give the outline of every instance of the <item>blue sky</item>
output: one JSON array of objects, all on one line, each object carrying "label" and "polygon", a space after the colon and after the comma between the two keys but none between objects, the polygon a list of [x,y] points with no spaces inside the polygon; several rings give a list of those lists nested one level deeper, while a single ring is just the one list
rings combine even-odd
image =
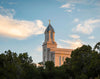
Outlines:
[{"label": "blue sky", "polygon": [[73,48],[73,49],[81,46],[84,44],[88,45],[88,44],[92,46],[93,47],[96,43],[100,41],[100,0],[0,0],[0,53],[4,52],[4,51],[9,49],[15,52],[19,53],[28,52],[29,55],[33,57],[33,62],[37,63],[41,61],[42,61],[42,44],[44,40],[44,31],[48,25],[49,24],[48,20],[50,19],[51,20],[51,24],[54,28],[56,33],[55,38],[56,41],[58,45],[58,47],[65,48]]}]

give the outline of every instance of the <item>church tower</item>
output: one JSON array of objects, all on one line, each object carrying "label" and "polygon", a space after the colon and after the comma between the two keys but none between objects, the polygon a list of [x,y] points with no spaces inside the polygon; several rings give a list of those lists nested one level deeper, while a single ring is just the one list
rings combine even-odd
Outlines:
[{"label": "church tower", "polygon": [[45,63],[47,61],[52,61],[51,55],[50,51],[49,53],[50,48],[57,48],[57,45],[55,41],[55,32],[53,28],[50,23],[50,19],[49,21],[49,24],[44,33],[45,35],[45,40],[42,46],[43,46],[43,63]]},{"label": "church tower", "polygon": [[55,32],[53,28],[50,23],[50,19],[49,21],[49,24],[44,33],[45,35],[45,40],[42,46],[43,46],[43,63],[44,65],[46,61],[53,61],[55,65],[55,66],[59,66],[63,65],[64,62],[67,57],[70,58],[71,54],[71,52],[74,50],[72,49],[58,48],[57,47],[57,43],[55,41]]}]

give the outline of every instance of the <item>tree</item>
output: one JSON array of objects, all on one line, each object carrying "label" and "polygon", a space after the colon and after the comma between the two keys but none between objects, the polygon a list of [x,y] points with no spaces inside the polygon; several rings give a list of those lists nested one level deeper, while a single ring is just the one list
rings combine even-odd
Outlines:
[{"label": "tree", "polygon": [[99,42],[94,46],[94,50],[95,50],[99,51],[100,54],[100,42]]},{"label": "tree", "polygon": [[[71,58],[66,58],[66,60],[64,64],[64,66],[65,64],[68,70],[67,71],[70,69],[72,69],[69,71],[73,74],[69,74],[70,76],[76,79],[87,79],[91,77],[93,78],[97,76],[97,73],[96,72],[99,72],[99,61],[100,59],[97,57],[99,56],[96,51],[93,51],[91,46],[87,45],[89,46],[86,45],[81,46],[83,47],[78,48],[73,51],[72,50]],[[98,71],[96,71],[95,73],[96,68]]]},{"label": "tree", "polygon": [[49,71],[53,70],[54,68],[54,62],[52,61],[47,61],[45,64],[46,69]]},{"label": "tree", "polygon": [[[59,67],[55,67],[53,61],[48,61],[45,63],[45,67],[39,67],[37,68],[35,64],[32,63],[32,57],[28,56],[28,53],[22,53],[18,54],[15,52],[9,51],[11,50],[5,51],[6,52],[0,54],[0,79],[91,79],[89,78],[96,79],[100,79],[100,53],[97,52],[99,51],[93,50],[92,51],[92,47],[88,45],[83,45],[83,46],[72,51],[71,56],[71,58],[66,58],[66,59],[63,65]],[[98,42],[94,48],[96,49],[98,48],[99,50],[99,45]],[[41,62],[40,64],[42,64]]]},{"label": "tree", "polygon": [[54,70],[55,66],[54,68],[54,62],[52,61],[47,61],[45,64],[45,79],[54,79],[55,74],[54,76],[55,73]]},{"label": "tree", "polygon": [[3,79],[7,78],[5,79],[16,79],[14,78],[19,79],[19,76],[21,75],[17,74],[21,72],[19,68],[21,67],[17,64],[19,64],[19,59],[18,61],[17,54],[13,52],[12,53],[9,49],[8,51],[5,51],[5,53],[0,54],[0,61],[1,65],[0,63],[1,67],[0,66],[1,79],[5,78]]},{"label": "tree", "polygon": [[25,53],[20,53],[18,56],[17,53],[13,52],[10,50],[7,51],[5,51],[5,53],[0,54],[0,79],[38,79],[38,71],[35,65],[32,64],[32,58],[27,55],[29,54]]}]

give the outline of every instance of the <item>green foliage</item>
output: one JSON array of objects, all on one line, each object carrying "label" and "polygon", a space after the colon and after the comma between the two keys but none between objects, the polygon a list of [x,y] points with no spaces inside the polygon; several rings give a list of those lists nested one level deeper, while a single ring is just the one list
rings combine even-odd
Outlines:
[{"label": "green foliage", "polygon": [[63,65],[65,65],[69,68],[67,69],[71,69],[72,75],[71,73],[71,77],[75,78],[76,79],[89,79],[90,77],[94,78],[98,76],[100,73],[100,54],[93,50],[92,50],[91,46],[87,45],[89,46],[83,45],[82,47],[78,48],[73,51],[72,50],[71,58],[66,58],[65,64]]},{"label": "green foliage", "polygon": [[54,65],[53,61],[47,61],[45,64],[45,78],[48,79],[54,79],[55,74],[54,76],[55,73],[54,70]]},{"label": "green foliage", "polygon": [[32,58],[27,55],[29,54],[25,53],[22,53],[18,55],[16,54],[18,53],[12,52],[9,50],[7,51],[5,51],[5,53],[0,54],[0,79],[26,79],[30,78],[31,79],[35,79],[37,76],[38,72],[36,68],[37,67],[32,64]]},{"label": "green foliage", "polygon": [[39,62],[38,64],[43,65],[43,62]]},{"label": "green foliage", "polygon": [[95,50],[99,51],[100,54],[100,42],[99,42],[94,46],[94,50]]},{"label": "green foliage", "polygon": [[45,64],[46,69],[49,71],[50,71],[54,69],[54,65],[53,61],[47,61]]},{"label": "green foliage", "polygon": [[[100,55],[99,51],[96,51],[95,49],[100,48],[97,46],[100,46],[99,43],[97,43],[94,48],[94,50],[93,51],[91,47],[92,46],[83,45],[83,46],[72,51],[71,58],[66,58],[66,59],[63,65],[59,67],[55,67],[53,62],[52,61],[48,61],[45,63],[45,67],[36,67],[36,65],[32,63],[32,57],[29,57],[27,53],[22,53],[18,54],[14,52],[9,51],[11,50],[5,51],[5,52],[0,54],[0,79],[91,79],[89,78],[96,79],[100,79]],[[38,63],[40,64],[43,65],[43,62]]]}]

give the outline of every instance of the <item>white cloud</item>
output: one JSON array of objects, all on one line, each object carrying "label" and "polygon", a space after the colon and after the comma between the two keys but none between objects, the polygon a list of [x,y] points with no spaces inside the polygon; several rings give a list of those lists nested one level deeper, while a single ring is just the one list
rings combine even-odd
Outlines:
[{"label": "white cloud", "polygon": [[14,14],[15,14],[15,10],[13,9],[6,9],[1,6],[0,7],[0,15],[7,16],[11,18],[13,18]]},{"label": "white cloud", "polygon": [[76,28],[71,29],[73,30],[73,31],[82,33],[87,34],[91,34],[93,32],[94,28],[98,27],[99,26],[100,28],[99,24],[100,26],[100,19],[96,19],[92,20],[94,19],[91,19],[87,20],[84,22],[77,25]]},{"label": "white cloud", "polygon": [[13,19],[14,12],[13,14],[14,10],[12,9],[5,9],[2,7],[0,7],[0,35],[13,38],[20,39],[24,39],[32,35],[36,35],[41,34],[43,33],[46,27],[44,26],[42,21],[41,20],[37,20],[33,22],[33,21],[19,20]]},{"label": "white cloud", "polygon": [[72,12],[72,10],[65,10],[68,12]]},{"label": "white cloud", "polygon": [[[97,1],[93,0],[56,0],[58,1],[66,3],[67,4],[62,5],[61,8],[64,8],[72,10],[70,12],[72,12],[74,10],[79,12],[81,7],[80,6],[80,5],[85,6],[95,6],[96,8],[99,7],[100,7],[100,0],[95,0]],[[99,12],[99,8],[97,9]],[[93,9],[92,7],[90,8]],[[70,11],[66,11],[68,12]],[[78,6],[80,7],[77,7]],[[78,10],[75,10],[76,9]]]},{"label": "white cloud", "polygon": [[59,8],[65,8],[66,10],[64,11],[71,12],[72,12],[73,9],[75,9],[73,4],[67,3],[63,5]]},{"label": "white cloud", "polygon": [[99,0],[95,1],[96,0],[56,0],[58,1],[62,2],[60,1],[70,3],[83,4],[91,4],[95,3],[95,4],[100,2]]},{"label": "white cloud", "polygon": [[20,39],[24,39],[32,35],[36,35],[41,34],[43,33],[46,27],[44,25],[43,27],[43,22],[39,20],[33,21],[35,22],[30,21],[20,20],[16,20],[12,18],[8,18],[10,17],[0,15],[0,35],[14,38]]},{"label": "white cloud", "polygon": [[63,5],[62,4],[61,8],[71,8],[72,5],[68,3]]},{"label": "white cloud", "polygon": [[59,48],[63,48],[63,46],[59,44],[56,46]]},{"label": "white cloud", "polygon": [[62,44],[58,42],[57,43],[57,48],[65,48],[67,47]]},{"label": "white cloud", "polygon": [[74,22],[79,22],[79,20],[80,19],[76,18],[75,17]]},{"label": "white cloud", "polygon": [[62,42],[66,44],[66,48],[68,48],[75,49],[82,46],[83,45],[81,40],[79,39],[77,40],[59,40]]},{"label": "white cloud", "polygon": [[95,37],[94,36],[90,36],[90,37],[87,38],[89,39],[94,39]]},{"label": "white cloud", "polygon": [[42,50],[42,45],[41,45],[37,47],[36,50],[36,51],[41,52]]},{"label": "white cloud", "polygon": [[80,36],[75,34],[71,35],[70,36],[70,37],[76,39],[80,38]]}]

